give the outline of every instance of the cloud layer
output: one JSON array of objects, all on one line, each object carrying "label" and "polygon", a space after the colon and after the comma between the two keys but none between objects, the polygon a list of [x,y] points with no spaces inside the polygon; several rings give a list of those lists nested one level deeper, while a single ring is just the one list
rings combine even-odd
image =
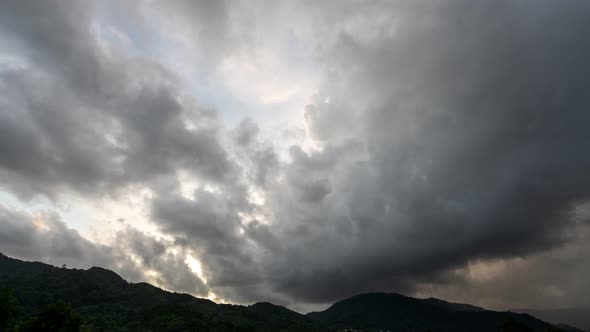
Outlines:
[{"label": "cloud layer", "polygon": [[[135,46],[117,44],[104,21],[104,4],[6,1],[0,5],[0,37],[7,50],[0,61],[0,175],[2,189],[24,200],[45,196],[58,202],[68,193],[91,199],[126,195],[134,190],[149,190],[149,217],[159,234],[138,231],[131,221],[115,233],[113,243],[94,243],[83,237],[53,214],[41,217],[4,208],[0,222],[1,251],[21,257],[82,266],[100,264],[114,268],[134,280],[149,279],[166,288],[242,302],[270,300],[303,308],[309,304],[325,303],[360,292],[387,291],[440,295],[471,302],[482,299],[494,307],[543,305],[552,300],[564,305],[585,305],[576,288],[587,276],[588,251],[579,235],[588,233],[587,202],[590,196],[589,115],[590,44],[584,34],[590,29],[590,6],[583,1],[551,2],[502,1],[490,3],[457,0],[437,2],[326,1],[319,3],[259,3],[252,8],[242,2],[140,2],[129,6],[131,31],[125,31]],[[300,107],[308,138],[289,143],[264,132],[254,119],[246,119],[230,130],[223,125],[223,110],[204,106],[191,92],[195,80],[224,71],[229,60],[256,57],[262,46],[273,45],[282,52],[307,44],[322,78],[315,94]],[[186,66],[198,70],[188,73],[169,66],[170,59],[152,55],[147,44],[168,40],[180,50],[179,59],[195,59]],[[554,265],[576,274],[573,280],[554,276]],[[184,258],[197,257],[203,272],[198,276]],[[537,272],[534,281],[528,273],[512,274],[507,267]],[[513,298],[515,288],[530,296],[528,301]],[[292,43],[275,42],[275,36],[290,36]],[[268,16],[261,16],[258,7],[265,7]],[[161,36],[148,34],[159,26]]]}]

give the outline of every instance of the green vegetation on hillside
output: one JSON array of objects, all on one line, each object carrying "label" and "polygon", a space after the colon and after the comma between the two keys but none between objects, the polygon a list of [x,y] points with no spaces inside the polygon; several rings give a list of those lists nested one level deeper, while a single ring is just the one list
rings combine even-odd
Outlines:
[{"label": "green vegetation on hillside", "polygon": [[353,331],[440,332],[488,332],[549,332],[564,331],[529,315],[490,311],[470,305],[451,303],[436,299],[417,299],[396,294],[384,294],[380,293],[359,295],[336,303],[325,311],[301,315],[286,308],[269,303],[258,303],[248,306],[217,304],[209,300],[196,298],[187,294],[171,293],[145,283],[129,283],[112,271],[95,267],[85,270],[60,268],[41,263],[20,261],[0,254],[0,332],[147,332],[151,331],[166,332],[196,331],[205,332],[306,332]]},{"label": "green vegetation on hillside", "polygon": [[336,303],[325,311],[309,313],[308,316],[338,330],[343,330],[353,328],[359,331],[411,331],[422,332],[426,331],[437,332],[471,332],[475,331],[482,332],[549,332],[562,331],[547,323],[530,316],[508,312],[496,312],[469,305],[452,303],[434,299],[418,299],[397,294],[374,293],[358,295]]},{"label": "green vegetation on hillside", "polygon": [[93,332],[115,332],[156,331],[160,332],[193,331],[232,332],[315,332],[331,331],[319,323],[286,308],[266,303],[245,306],[217,304],[209,300],[195,298],[189,295],[168,292],[144,283],[128,283],[114,272],[100,268],[93,268],[86,270],[59,268],[40,263],[25,262],[9,258],[0,254],[0,331],[13,332],[45,331],[68,332],[76,331]]}]

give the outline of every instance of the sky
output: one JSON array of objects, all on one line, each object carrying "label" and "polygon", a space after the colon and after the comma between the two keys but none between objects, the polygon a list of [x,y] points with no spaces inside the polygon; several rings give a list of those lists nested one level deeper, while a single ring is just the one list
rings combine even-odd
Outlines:
[{"label": "sky", "polygon": [[105,266],[131,281],[146,281],[162,288],[224,302],[246,304],[267,300],[302,312],[321,309],[335,301],[363,292],[392,292],[471,303],[493,309],[590,307],[590,125],[590,2],[583,0],[440,0],[211,1],[203,0],[110,0],[66,1],[0,0],[0,252],[10,256],[78,268]]}]

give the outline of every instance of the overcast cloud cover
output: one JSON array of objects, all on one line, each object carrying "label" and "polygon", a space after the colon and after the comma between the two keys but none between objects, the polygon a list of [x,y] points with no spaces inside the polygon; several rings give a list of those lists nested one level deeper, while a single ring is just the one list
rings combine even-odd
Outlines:
[{"label": "overcast cloud cover", "polygon": [[[268,300],[306,311],[360,292],[387,291],[444,298],[498,308],[588,306],[589,290],[583,283],[590,278],[590,64],[590,3],[583,0],[549,1],[158,1],[40,1],[0,0],[0,252],[16,257],[78,267],[107,266],[132,281],[145,280],[171,290],[238,303]],[[73,197],[87,207],[110,201],[108,216],[67,212]]]}]

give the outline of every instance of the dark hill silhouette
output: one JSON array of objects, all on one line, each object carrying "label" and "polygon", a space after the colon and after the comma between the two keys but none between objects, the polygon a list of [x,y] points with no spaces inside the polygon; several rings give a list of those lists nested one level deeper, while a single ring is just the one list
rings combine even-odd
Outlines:
[{"label": "dark hill silhouette", "polygon": [[[319,323],[286,308],[268,303],[260,303],[249,306],[218,304],[206,299],[201,299],[185,294],[168,292],[146,283],[129,283],[114,272],[103,268],[93,267],[87,270],[61,268],[37,262],[27,262],[10,258],[0,253],[0,284],[10,289],[24,310],[23,318],[59,313],[59,320],[71,320],[67,315],[75,315],[88,331],[217,331],[221,332],[248,331],[322,332],[330,330]],[[67,306],[52,306],[60,302],[67,303]],[[21,331],[29,331],[25,327]]]},{"label": "dark hill silhouette", "polygon": [[[486,310],[472,305],[452,303],[437,299],[418,299],[397,294],[375,293],[359,295],[337,302],[325,311],[308,313],[308,316],[336,329],[362,329],[368,331],[446,331],[467,332],[478,331],[482,332],[491,331],[558,331],[562,330],[529,315],[509,312],[499,312]],[[574,328],[568,331],[576,331]]]},{"label": "dark hill silhouette", "polygon": [[513,309],[512,311],[520,313],[526,313],[555,324],[567,324],[586,331],[590,331],[590,308],[561,308],[557,309]]},{"label": "dark hill silhouette", "polygon": [[184,294],[165,291],[146,283],[129,283],[114,272],[103,268],[94,267],[87,270],[61,268],[37,262],[27,262],[0,255],[0,331],[20,332],[45,331],[90,332],[146,332],[151,331],[166,332],[189,331],[212,332],[324,332],[355,328],[364,331],[444,331],[448,332],[477,331],[580,331],[573,329],[560,329],[526,314],[489,311],[472,305],[453,303],[433,298],[418,299],[396,294],[375,293],[359,295],[336,303],[326,310],[302,315],[284,307],[265,302],[257,303],[249,306],[222,304]]}]

